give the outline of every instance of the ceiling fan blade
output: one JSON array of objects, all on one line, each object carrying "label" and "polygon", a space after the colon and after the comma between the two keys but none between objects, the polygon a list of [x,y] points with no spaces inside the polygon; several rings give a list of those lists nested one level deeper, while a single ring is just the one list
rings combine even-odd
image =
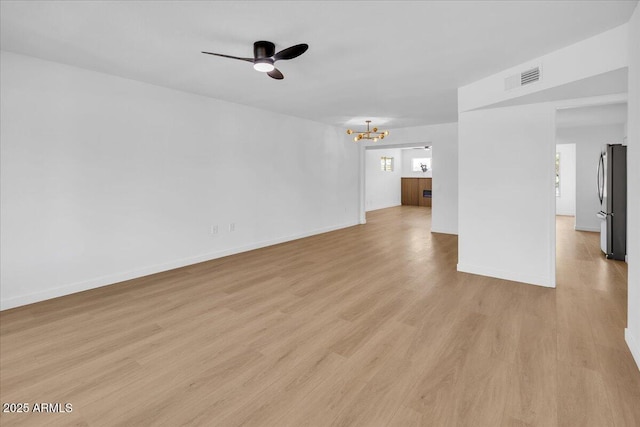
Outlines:
[{"label": "ceiling fan blade", "polygon": [[280,80],[284,78],[284,76],[278,69],[274,68],[275,69],[267,73],[268,75],[274,79],[276,79]]},{"label": "ceiling fan blade", "polygon": [[254,59],[252,58],[244,58],[227,55],[215,53],[207,52],[202,51],[204,52],[201,53],[206,54],[217,56],[234,59],[241,60],[254,63]]},{"label": "ceiling fan blade", "polygon": [[299,45],[292,46],[281,51],[277,53],[273,56],[274,61],[281,60],[287,60],[295,58],[301,55],[306,52],[309,46],[306,44],[297,44]]}]

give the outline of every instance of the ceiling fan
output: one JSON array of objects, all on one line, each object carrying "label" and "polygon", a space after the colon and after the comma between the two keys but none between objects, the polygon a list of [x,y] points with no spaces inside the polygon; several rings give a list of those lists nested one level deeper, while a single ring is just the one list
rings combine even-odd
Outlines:
[{"label": "ceiling fan", "polygon": [[275,53],[275,44],[268,41],[256,41],[254,44],[254,58],[245,58],[210,52],[203,52],[201,53],[251,62],[255,70],[266,73],[271,77],[279,80],[285,77],[274,65],[275,61],[293,59],[303,54],[308,48],[308,44],[300,44],[292,46]]}]

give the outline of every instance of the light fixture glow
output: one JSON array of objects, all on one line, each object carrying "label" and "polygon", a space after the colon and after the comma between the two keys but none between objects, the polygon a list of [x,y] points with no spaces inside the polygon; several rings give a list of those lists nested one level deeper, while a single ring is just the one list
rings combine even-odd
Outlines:
[{"label": "light fixture glow", "polygon": [[255,70],[262,72],[270,72],[274,70],[275,68],[272,62],[270,62],[267,60],[262,60],[260,61],[256,61],[253,66]]},{"label": "light fixture glow", "polygon": [[[386,138],[384,137],[389,135],[389,131],[381,131],[379,132],[377,127],[370,129],[371,120],[366,120],[367,126],[367,130],[359,134],[354,138],[354,142],[364,139],[369,140],[376,142],[380,139],[380,140]],[[355,132],[349,128],[346,132],[349,136]]]}]

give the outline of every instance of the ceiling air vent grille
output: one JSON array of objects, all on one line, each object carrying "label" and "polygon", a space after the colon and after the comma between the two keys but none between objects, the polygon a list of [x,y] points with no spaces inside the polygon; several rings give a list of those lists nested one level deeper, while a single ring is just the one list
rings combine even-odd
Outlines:
[{"label": "ceiling air vent grille", "polygon": [[541,69],[540,65],[535,67],[527,70],[510,76],[505,79],[505,90],[510,90],[521,87],[525,85],[537,82],[541,80]]},{"label": "ceiling air vent grille", "polygon": [[521,86],[539,81],[540,79],[540,67],[536,67],[529,70],[525,71],[520,74],[520,80]]}]

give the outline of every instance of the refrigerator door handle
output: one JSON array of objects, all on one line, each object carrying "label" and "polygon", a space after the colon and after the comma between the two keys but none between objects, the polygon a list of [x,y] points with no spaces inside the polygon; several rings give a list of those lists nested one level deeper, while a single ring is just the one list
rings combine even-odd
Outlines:
[{"label": "refrigerator door handle", "polygon": [[[597,170],[597,193],[601,205],[603,203],[604,193],[604,157],[601,152]],[[602,175],[602,180],[601,178]]]}]

